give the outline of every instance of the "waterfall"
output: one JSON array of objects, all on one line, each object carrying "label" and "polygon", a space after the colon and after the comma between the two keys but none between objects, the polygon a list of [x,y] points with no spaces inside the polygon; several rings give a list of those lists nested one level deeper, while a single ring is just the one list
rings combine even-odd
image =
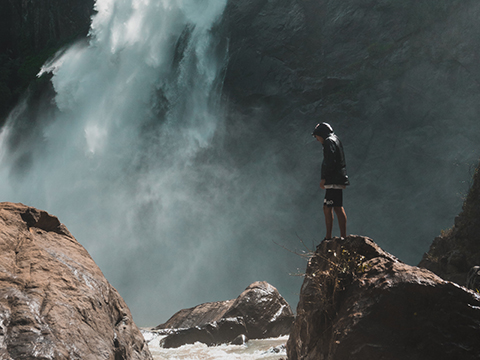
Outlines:
[{"label": "waterfall", "polygon": [[228,169],[208,159],[200,159],[222,136],[223,123],[220,99],[222,79],[227,59],[227,42],[217,30],[227,0],[98,0],[88,42],[79,43],[67,49],[45,65],[39,75],[51,73],[55,93],[54,106],[46,104],[35,120],[30,118],[24,101],[11,113],[0,135],[0,192],[2,201],[20,202],[46,210],[60,218],[97,261],[107,277],[125,298],[140,324],[156,325],[150,314],[155,309],[164,316],[178,310],[178,298],[193,302],[194,287],[201,288],[201,269],[208,265],[222,247],[218,243],[225,233],[219,208],[217,187],[228,181],[231,174]]}]

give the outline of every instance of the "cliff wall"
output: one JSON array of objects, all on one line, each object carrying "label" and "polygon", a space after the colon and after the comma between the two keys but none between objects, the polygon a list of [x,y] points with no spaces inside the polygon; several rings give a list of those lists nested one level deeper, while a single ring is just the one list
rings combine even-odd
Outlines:
[{"label": "cliff wall", "polygon": [[307,138],[317,122],[326,121],[332,124],[344,143],[351,182],[347,199],[350,212],[359,215],[350,218],[350,227],[355,232],[382,239],[383,245],[407,262],[416,264],[439,228],[447,228],[460,210],[461,196],[467,192],[472,167],[477,164],[480,151],[480,125],[478,118],[480,99],[480,22],[480,3],[473,1],[368,1],[360,0],[338,1],[325,0],[275,1],[244,0],[228,2],[225,24],[230,41],[230,61],[226,72],[224,94],[228,100],[231,133],[236,134],[228,143],[239,159],[257,158],[266,152],[283,172],[294,179],[290,189],[299,216],[295,223],[314,229],[316,223],[305,224],[305,213],[314,213],[322,195],[312,197],[311,187],[318,182],[319,151]]},{"label": "cliff wall", "polygon": [[90,24],[90,19],[94,11],[94,0],[49,0],[43,1],[25,0],[5,0],[0,3],[0,30],[2,35],[0,39],[0,119],[4,118],[8,112],[18,100],[22,94],[33,81],[44,62],[63,46],[87,35]]}]

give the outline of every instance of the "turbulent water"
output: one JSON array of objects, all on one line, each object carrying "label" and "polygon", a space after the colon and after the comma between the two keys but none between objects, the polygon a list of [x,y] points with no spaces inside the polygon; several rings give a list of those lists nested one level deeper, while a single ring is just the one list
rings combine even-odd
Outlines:
[{"label": "turbulent water", "polygon": [[193,345],[185,345],[176,349],[164,349],[159,346],[159,342],[161,338],[154,333],[144,330],[143,333],[153,357],[156,360],[251,360],[258,360],[262,359],[269,360],[277,360],[286,358],[286,353],[285,344],[289,337],[284,337],[259,340],[250,340],[246,345],[224,345],[213,347],[208,347],[200,342]]}]

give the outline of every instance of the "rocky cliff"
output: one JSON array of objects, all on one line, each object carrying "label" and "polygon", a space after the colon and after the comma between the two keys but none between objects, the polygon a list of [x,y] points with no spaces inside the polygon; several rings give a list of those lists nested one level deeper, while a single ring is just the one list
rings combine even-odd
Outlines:
[{"label": "rocky cliff", "polygon": [[[381,205],[370,207],[367,216],[350,220],[356,231],[387,240],[389,248],[406,262],[417,263],[433,237],[431,229],[446,227],[458,211],[459,195],[468,190],[462,183],[468,181],[470,167],[478,160],[480,133],[478,118],[480,99],[480,44],[477,39],[480,35],[480,4],[475,1],[372,1],[354,0],[342,1],[320,0],[285,1],[243,0],[228,2],[225,19],[230,41],[230,59],[226,73],[224,92],[229,101],[232,133],[238,134],[238,141],[231,140],[232,152],[242,148],[241,158],[255,158],[266,152],[286,174],[290,172],[297,182],[291,191],[303,189],[295,198],[299,215],[312,204],[310,192],[303,191],[317,182],[318,174],[314,169],[317,159],[313,146],[307,143],[307,136],[317,122],[328,121],[342,138],[346,149],[348,170],[352,180],[350,209],[362,214],[362,207],[373,199],[381,199]],[[304,175],[302,179],[295,177],[298,172]],[[251,146],[241,146],[251,140]],[[305,221],[302,215],[297,224]]]},{"label": "rocky cliff", "polygon": [[440,359],[478,359],[480,352],[478,337],[480,329],[480,296],[476,293],[444,280],[427,270],[407,265],[380,248],[370,238],[351,236],[343,240],[338,238],[323,241],[317,248],[308,264],[297,310],[297,316],[287,346],[288,360],[339,359],[361,360],[382,359],[386,360],[409,359],[415,360]]},{"label": "rocky cliff", "polygon": [[0,358],[4,360],[25,359],[73,359],[146,360],[152,358],[141,333],[134,323],[129,309],[118,293],[108,282],[87,252],[75,239],[58,219],[43,211],[19,204],[0,203]]},{"label": "rocky cliff", "polygon": [[90,19],[94,11],[94,0],[50,0],[44,1],[4,0],[0,4],[0,120],[4,117],[35,77],[43,63],[59,49],[75,40],[87,36],[90,24]]},{"label": "rocky cliff", "polygon": [[447,230],[442,231],[441,235],[434,240],[428,252],[425,253],[419,265],[432,271],[443,278],[447,280],[453,281],[463,286],[467,286],[467,275],[471,268],[480,265],[480,167],[477,167],[474,173],[471,186],[463,204],[462,212],[457,216],[453,227]]}]

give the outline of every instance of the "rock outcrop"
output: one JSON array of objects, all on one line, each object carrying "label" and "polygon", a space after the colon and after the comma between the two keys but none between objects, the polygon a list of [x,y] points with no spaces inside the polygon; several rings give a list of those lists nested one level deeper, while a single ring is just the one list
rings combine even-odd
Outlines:
[{"label": "rock outcrop", "polygon": [[[443,231],[441,235],[435,238],[428,252],[424,254],[419,266],[429,269],[441,277],[446,280],[453,281],[463,286],[468,286],[474,289],[475,280],[471,281],[474,274],[478,273],[472,269],[480,264],[480,167],[477,167],[473,176],[473,181],[467,196],[464,202],[462,211],[456,218],[453,227],[447,231]],[[469,271],[472,271],[472,275],[468,277]]]},{"label": "rock outcrop", "polygon": [[381,359],[386,360],[409,359],[413,360],[444,359],[478,359],[480,355],[478,336],[480,329],[480,296],[451,282],[444,281],[428,270],[404,264],[390,254],[384,251],[369,238],[351,235],[344,240],[338,238],[323,241],[318,247],[308,264],[297,310],[297,316],[287,346],[288,360],[339,359],[362,360]]},{"label": "rock outcrop", "polygon": [[238,337],[242,335],[249,339],[257,339],[282,336],[289,333],[294,316],[291,308],[275,287],[265,282],[256,282],[251,285],[234,300],[202,304],[193,308],[181,310],[174,315],[165,323],[153,329],[159,332],[170,334],[162,340],[162,346],[167,348],[200,342],[204,343],[210,346],[225,343],[238,342]]},{"label": "rock outcrop", "polygon": [[[0,2],[0,29],[2,35],[0,39],[0,124],[3,118],[31,82],[35,82],[36,75],[45,61],[63,46],[67,45],[77,39],[86,37],[89,29],[91,17],[94,12],[94,0],[64,0],[30,1],[7,0]],[[44,91],[46,86],[42,86],[40,91]]]},{"label": "rock outcrop", "polygon": [[0,358],[4,360],[25,359],[68,359],[149,360],[151,356],[141,333],[134,323],[130,311],[121,297],[105,278],[86,250],[79,244],[64,225],[55,217],[45,212],[20,204],[0,203]]}]

